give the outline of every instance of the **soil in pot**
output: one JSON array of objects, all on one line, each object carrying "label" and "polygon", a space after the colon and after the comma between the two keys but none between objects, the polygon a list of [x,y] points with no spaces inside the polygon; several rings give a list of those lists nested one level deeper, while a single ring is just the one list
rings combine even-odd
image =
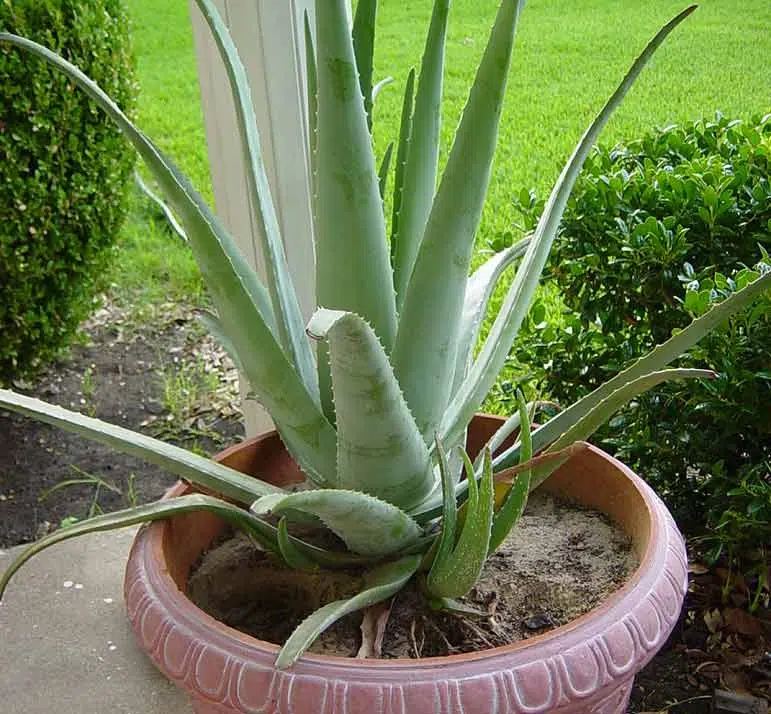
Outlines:
[{"label": "soil in pot", "polygon": [[[508,644],[537,635],[564,624],[591,610],[625,582],[639,562],[627,536],[601,513],[554,497],[547,492],[535,491],[518,526],[487,563],[478,584],[461,602],[479,615],[428,609],[416,586],[407,587],[396,596],[386,626],[381,656],[387,658],[440,656],[473,651]],[[222,538],[204,555],[190,577],[188,597],[202,609],[224,623],[259,639],[281,644],[301,620],[326,602],[355,594],[361,574],[345,572],[303,573],[287,570],[238,533]],[[348,616],[324,633],[310,649],[314,653],[355,657],[361,642],[361,613]]]}]

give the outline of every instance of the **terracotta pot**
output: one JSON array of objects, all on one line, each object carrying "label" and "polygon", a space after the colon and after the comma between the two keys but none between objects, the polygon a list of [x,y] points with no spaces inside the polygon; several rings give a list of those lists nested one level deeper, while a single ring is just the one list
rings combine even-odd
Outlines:
[{"label": "terracotta pot", "polygon": [[[682,539],[667,509],[647,485],[622,464],[592,446],[565,464],[542,486],[605,512],[631,536],[642,562],[629,581],[602,604],[577,620],[528,641],[475,653],[417,660],[361,660],[308,654],[289,670],[277,671],[272,664],[279,648],[227,627],[198,609],[184,595],[190,567],[224,525],[208,513],[185,514],[140,530],[126,567],[125,594],[129,617],[140,645],[167,677],[188,691],[197,714],[236,712],[246,714],[470,714],[537,713],[554,711],[605,714],[625,712],[634,676],[663,645],[678,618],[687,583],[686,556]],[[302,477],[274,433],[235,446],[219,455],[219,460],[247,473],[267,474],[278,486],[295,482]],[[500,421],[482,415],[473,421],[468,450],[478,449]],[[189,489],[180,483],[169,495],[180,495]]]}]

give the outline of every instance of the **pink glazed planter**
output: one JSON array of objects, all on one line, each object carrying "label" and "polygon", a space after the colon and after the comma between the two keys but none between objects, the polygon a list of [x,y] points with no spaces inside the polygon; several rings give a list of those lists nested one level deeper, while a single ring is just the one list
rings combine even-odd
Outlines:
[{"label": "pink glazed planter", "polygon": [[[542,487],[604,512],[630,535],[642,562],[627,583],[598,607],[569,624],[523,642],[469,654],[417,660],[361,660],[308,654],[289,670],[279,671],[272,666],[279,647],[234,631],[198,609],[184,595],[190,567],[225,525],[207,513],[183,514],[141,529],[134,543],[126,570],[125,595],[129,618],[140,646],[167,677],[189,693],[194,711],[200,714],[535,714],[546,712],[617,714],[625,713],[634,677],[666,641],[678,618],[688,581],[684,543],[668,511],[651,489],[625,466],[593,446],[565,463]],[[274,432],[232,447],[218,456],[219,460],[246,473],[270,474],[277,486],[299,481],[301,475]],[[469,452],[477,451],[501,421],[493,417],[477,416],[470,429]],[[173,497],[190,491],[189,486],[180,483],[168,494]]]}]

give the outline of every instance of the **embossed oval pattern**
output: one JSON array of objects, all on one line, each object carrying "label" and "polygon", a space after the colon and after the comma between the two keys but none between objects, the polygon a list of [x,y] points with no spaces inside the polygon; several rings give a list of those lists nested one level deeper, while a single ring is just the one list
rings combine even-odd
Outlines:
[{"label": "embossed oval pattern", "polygon": [[[683,540],[663,505],[647,486],[619,465],[620,477],[631,479],[648,504],[658,542],[647,548],[646,565],[623,590],[576,625],[558,629],[530,643],[498,648],[476,655],[424,660],[417,663],[401,661],[355,661],[326,657],[307,657],[285,673],[274,671],[272,664],[276,649],[237,634],[209,618],[201,618],[171,580],[168,567],[158,561],[164,523],[139,531],[126,572],[125,590],[128,615],[138,641],[168,678],[187,689],[199,714],[539,714],[557,709],[565,714],[623,714],[635,674],[665,641],[677,619],[686,588],[687,570]],[[618,463],[592,448],[590,458]]]}]

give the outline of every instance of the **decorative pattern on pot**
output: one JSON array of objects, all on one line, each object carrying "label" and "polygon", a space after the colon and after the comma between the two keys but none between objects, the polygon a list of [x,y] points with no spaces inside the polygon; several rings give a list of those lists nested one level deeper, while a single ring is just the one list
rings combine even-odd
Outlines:
[{"label": "decorative pattern on pot", "polygon": [[307,655],[288,671],[278,671],[272,666],[278,647],[248,637],[217,622],[190,603],[158,560],[167,524],[161,522],[143,530],[135,541],[126,574],[126,595],[129,617],[140,644],[165,675],[190,692],[198,714],[310,714],[539,714],[552,711],[592,714],[620,714],[625,711],[635,674],[665,642],[677,621],[687,585],[687,566],[683,540],[665,507],[647,485],[612,458],[593,448],[587,452],[588,468],[616,466],[620,477],[631,480],[649,508],[652,534],[643,561],[630,582],[599,607],[573,622],[531,640],[478,653],[420,660],[358,660]]}]

